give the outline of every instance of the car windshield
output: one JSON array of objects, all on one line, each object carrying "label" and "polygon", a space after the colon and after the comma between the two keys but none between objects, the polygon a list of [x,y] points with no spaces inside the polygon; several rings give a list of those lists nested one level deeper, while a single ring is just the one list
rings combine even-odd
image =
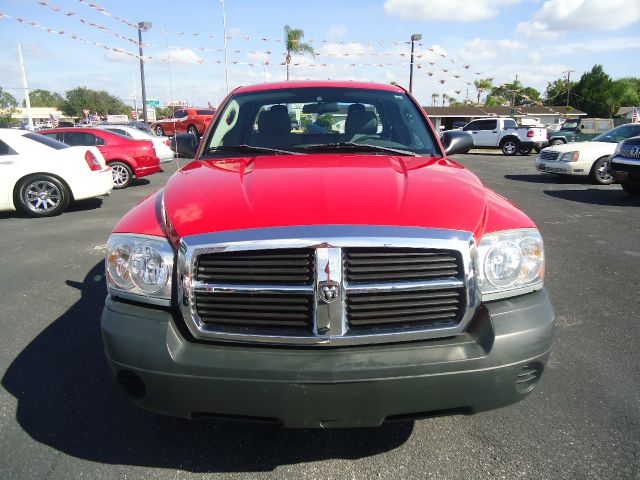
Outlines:
[{"label": "car windshield", "polygon": [[578,127],[579,123],[579,120],[569,120],[565,121],[561,128],[561,130],[574,130]]},{"label": "car windshield", "polygon": [[611,143],[617,143],[628,138],[640,135],[640,124],[625,124],[627,125],[622,125],[607,131],[593,138],[592,141],[606,142]]},{"label": "car windshield", "polygon": [[231,155],[235,146],[246,155],[247,147],[262,147],[255,154],[274,154],[273,149],[291,152],[308,153],[342,151],[352,153],[411,155],[440,155],[439,148],[422,115],[404,92],[386,90],[328,87],[309,87],[258,91],[236,94],[227,103],[207,141],[205,156]]}]

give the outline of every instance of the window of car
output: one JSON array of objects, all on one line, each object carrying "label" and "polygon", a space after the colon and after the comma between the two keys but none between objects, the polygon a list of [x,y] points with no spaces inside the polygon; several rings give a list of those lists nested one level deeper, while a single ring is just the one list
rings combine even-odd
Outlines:
[{"label": "window of car", "polygon": [[15,155],[16,153],[9,145],[1,140],[0,141],[0,156],[7,155]]},{"label": "window of car", "polygon": [[486,120],[477,120],[471,123],[464,128],[464,130],[480,131],[483,130],[495,130],[497,127],[497,120],[488,119]]},{"label": "window of car", "polygon": [[201,110],[196,110],[196,114],[199,115],[211,115],[215,114],[215,110],[205,109],[199,109]]},{"label": "window of car", "polygon": [[[343,148],[355,153],[360,153],[358,147],[362,145],[361,151],[369,153],[378,148],[396,149],[418,154],[433,155],[440,154],[432,133],[428,127],[424,117],[404,92],[387,90],[327,87],[302,87],[241,93],[233,96],[217,119],[211,134],[207,140],[205,152],[215,154],[216,149],[222,151],[227,147],[243,145],[271,148],[306,153]],[[295,123],[299,123],[300,128],[291,128]]]},{"label": "window of car", "polygon": [[108,128],[104,130],[106,130],[129,138],[133,138],[131,134],[125,130],[116,128]]},{"label": "window of car", "polygon": [[515,120],[511,119],[504,119],[504,128],[507,129],[515,129],[517,128],[517,124]]},{"label": "window of car", "polygon": [[595,122],[593,121],[583,121],[581,124],[580,128],[582,129],[593,130],[595,129]]},{"label": "window of car", "polygon": [[561,130],[568,130],[573,131],[577,128],[580,123],[580,120],[574,119],[576,120],[569,120],[565,121],[562,125]]},{"label": "window of car", "polygon": [[603,131],[607,130],[611,126],[611,122],[604,120],[606,121],[598,121],[597,123],[597,127],[599,131]]},{"label": "window of car", "polygon": [[57,140],[56,138],[58,134],[54,132],[42,134],[38,133],[33,133],[29,132],[22,137],[29,139],[57,150],[68,148],[68,145]]},{"label": "window of car", "polygon": [[88,146],[105,145],[106,143],[102,138],[88,132],[75,132],[67,131],[63,133],[63,142],[71,146]]},{"label": "window of car", "polygon": [[592,141],[596,141],[613,143],[617,143],[628,138],[636,136],[640,136],[640,124],[627,124],[616,127],[593,138]]},{"label": "window of car", "polygon": [[179,118],[183,118],[187,116],[187,112],[184,110],[179,110],[175,112],[174,113],[173,118],[177,119]]}]

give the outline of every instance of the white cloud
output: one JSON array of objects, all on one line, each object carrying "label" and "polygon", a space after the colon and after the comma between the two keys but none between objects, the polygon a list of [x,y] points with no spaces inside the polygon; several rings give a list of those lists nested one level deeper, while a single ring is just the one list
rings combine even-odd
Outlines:
[{"label": "white cloud", "polygon": [[189,48],[170,48],[169,52],[164,52],[160,54],[153,56],[153,60],[169,61],[181,64],[201,64],[204,60],[200,57],[192,50]]},{"label": "white cloud", "polygon": [[327,34],[327,38],[331,40],[336,40],[341,38],[345,36],[348,30],[346,26],[344,25],[332,25],[329,29]]},{"label": "white cloud", "polygon": [[520,49],[524,48],[524,44],[516,40],[506,39],[502,39],[497,42],[497,46],[504,49]]},{"label": "white cloud", "polygon": [[551,37],[570,30],[616,30],[640,21],[640,3],[636,0],[547,0],[540,9],[533,16],[531,21],[519,23],[516,31],[530,37]]},{"label": "white cloud", "polygon": [[472,2],[467,0],[385,0],[384,9],[388,14],[398,16],[405,19],[412,20],[436,20],[466,22],[477,21],[495,17],[499,14],[502,7],[520,2],[522,0],[475,0]]},{"label": "white cloud", "polygon": [[487,40],[478,38],[466,43],[460,52],[460,57],[464,60],[471,60],[475,61],[482,60],[490,60],[495,58],[497,51],[496,44]]},{"label": "white cloud", "polygon": [[116,51],[110,50],[105,51],[105,59],[110,62],[115,63],[121,63],[138,62],[138,57],[133,57],[124,53]]}]

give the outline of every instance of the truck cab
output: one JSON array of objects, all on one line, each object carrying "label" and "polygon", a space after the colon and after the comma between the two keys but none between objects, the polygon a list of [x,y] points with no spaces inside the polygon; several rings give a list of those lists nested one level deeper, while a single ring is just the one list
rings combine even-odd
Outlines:
[{"label": "truck cab", "polygon": [[557,132],[552,133],[549,139],[549,145],[558,145],[573,142],[578,142],[590,140],[596,136],[609,130],[614,128],[613,119],[589,118],[585,119],[573,119],[567,120]]},{"label": "truck cab", "polygon": [[505,155],[512,155],[519,153],[526,155],[530,153],[533,148],[539,149],[547,145],[546,136],[546,129],[535,127],[519,127],[514,118],[505,118],[495,117],[493,118],[483,118],[474,120],[465,126],[463,130],[469,132],[472,136],[475,148],[501,149]]}]

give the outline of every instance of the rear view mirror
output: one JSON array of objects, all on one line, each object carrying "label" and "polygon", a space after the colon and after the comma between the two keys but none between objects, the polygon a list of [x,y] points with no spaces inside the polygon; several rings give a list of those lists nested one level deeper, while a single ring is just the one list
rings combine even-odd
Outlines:
[{"label": "rear view mirror", "polygon": [[339,111],[339,108],[337,102],[331,102],[327,103],[316,103],[304,105],[303,109],[303,113],[315,113],[319,114],[328,113],[334,113]]},{"label": "rear view mirror", "polygon": [[474,145],[472,136],[468,132],[460,130],[450,130],[444,132],[442,136],[441,141],[445,149],[445,154],[448,156],[461,153],[467,153]]},{"label": "rear view mirror", "polygon": [[198,138],[193,134],[186,133],[184,134],[178,134],[174,136],[171,140],[171,148],[173,151],[186,158],[195,158],[198,149],[199,143]]}]

